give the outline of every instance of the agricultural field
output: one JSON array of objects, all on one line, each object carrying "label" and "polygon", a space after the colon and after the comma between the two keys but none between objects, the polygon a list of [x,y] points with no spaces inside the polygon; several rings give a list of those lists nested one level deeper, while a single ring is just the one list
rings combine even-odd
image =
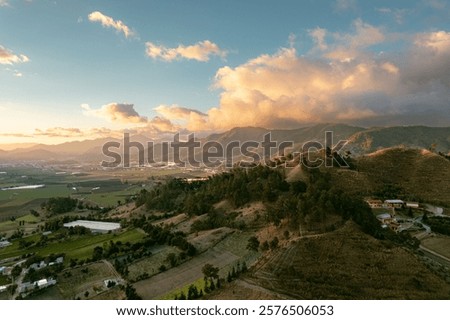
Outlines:
[{"label": "agricultural field", "polygon": [[[84,260],[82,259],[92,258],[93,249],[97,246],[102,246],[104,242],[107,242],[111,240],[116,241],[129,242],[131,243],[136,242],[144,238],[145,234],[141,231],[136,229],[128,230],[119,233],[114,233],[91,235],[74,236],[60,242],[51,242],[43,247],[33,247],[25,249],[20,249],[19,240],[13,241],[12,245],[6,248],[0,249],[0,260],[13,257],[20,256],[24,254],[33,253],[43,256],[47,256],[51,254],[55,254],[66,253],[65,261],[66,263],[72,259]],[[37,234],[23,239],[26,241],[38,241],[41,236]]]},{"label": "agricultural field", "polygon": [[63,271],[58,277],[58,281],[57,286],[63,299],[89,299],[108,290],[105,286],[104,280],[115,279],[120,279],[120,277],[112,266],[106,262],[102,261],[75,268],[74,268],[69,271]]},{"label": "agricultural field", "polygon": [[439,254],[450,259],[450,237],[438,235],[435,235],[437,236],[427,238],[421,241],[422,246]]},{"label": "agricultural field", "polygon": [[[125,171],[119,175],[95,171],[88,173],[83,173],[71,174],[53,169],[22,167],[4,169],[7,174],[0,176],[0,189],[5,188],[30,186],[30,189],[10,189],[0,190],[0,222],[15,217],[21,216],[27,214],[33,209],[39,209],[41,203],[52,197],[65,197],[70,196],[78,199],[83,200],[100,207],[113,207],[120,203],[125,203],[126,199],[138,193],[142,188],[142,183],[129,184],[127,177],[127,173],[132,177],[139,172],[129,171]],[[141,172],[140,179],[146,182],[147,176],[143,177]],[[43,187],[33,188],[31,186],[43,185]]]},{"label": "agricultural field", "polygon": [[[233,231],[226,228],[219,228],[221,229],[200,233],[198,241],[209,242],[209,247],[205,245],[206,251],[179,266],[158,274],[148,279],[140,281],[134,284],[137,291],[143,298],[148,299],[173,298],[176,294],[185,289],[191,284],[200,283],[199,288],[203,287],[203,275],[201,270],[204,265],[208,263],[218,267],[220,277],[226,278],[227,274],[238,262],[250,265],[255,262],[260,255],[258,252],[250,251],[246,248],[248,240],[254,233],[249,232]],[[191,241],[194,243],[195,239]]]},{"label": "agricultural field", "polygon": [[151,249],[152,255],[139,260],[135,261],[128,266],[129,273],[128,277],[133,283],[136,279],[144,274],[147,274],[147,277],[150,277],[160,273],[159,268],[163,265],[170,269],[170,264],[167,260],[167,256],[172,253],[179,255],[180,250],[170,246],[163,245],[165,246],[158,246]]},{"label": "agricultural field", "polygon": [[138,294],[145,299],[156,299],[178,288],[182,288],[187,285],[193,283],[199,279],[203,278],[202,271],[203,266],[208,263],[213,265],[221,269],[239,260],[239,257],[229,252],[217,250],[215,247],[176,267],[167,271],[156,275],[148,279],[137,282],[133,284]]}]

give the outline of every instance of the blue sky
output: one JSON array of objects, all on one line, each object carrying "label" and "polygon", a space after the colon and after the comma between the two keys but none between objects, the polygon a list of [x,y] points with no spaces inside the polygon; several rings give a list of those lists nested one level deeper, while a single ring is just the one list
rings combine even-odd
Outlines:
[{"label": "blue sky", "polygon": [[[221,131],[231,128],[234,124],[273,127],[296,127],[324,121],[334,121],[366,125],[416,124],[450,125],[450,119],[441,116],[450,110],[448,59],[450,51],[450,2],[441,0],[415,1],[361,1],[355,0],[305,1],[88,1],[0,0],[0,143],[36,141],[51,143],[116,134],[123,128],[150,135],[183,130],[196,131]],[[424,59],[431,65],[419,69],[416,62]]]}]

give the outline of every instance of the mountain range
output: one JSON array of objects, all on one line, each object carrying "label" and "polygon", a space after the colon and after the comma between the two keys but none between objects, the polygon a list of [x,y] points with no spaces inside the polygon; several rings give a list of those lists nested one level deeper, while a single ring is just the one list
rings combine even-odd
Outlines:
[{"label": "mountain range", "polygon": [[[290,140],[294,145],[294,150],[299,150],[304,143],[310,141],[317,141],[324,144],[325,132],[332,131],[334,144],[341,140],[348,140],[344,149],[349,150],[352,154],[359,155],[367,154],[381,149],[401,146],[414,149],[426,149],[447,154],[450,150],[450,127],[403,126],[366,128],[339,124],[321,124],[313,126],[287,130],[278,129],[274,130],[256,127],[238,127],[225,132],[212,134],[199,140],[203,144],[209,141],[216,141],[225,146],[233,141],[245,142],[250,141],[262,142],[266,134],[270,132],[272,141],[279,143]],[[0,144],[0,161],[29,160],[57,161],[72,160],[84,162],[97,162],[105,158],[102,153],[102,146],[108,141],[123,142],[115,138],[101,138],[98,139],[68,142],[55,145],[37,144],[11,150],[3,150]],[[130,141],[138,141],[146,147],[149,140],[144,136],[131,136]],[[156,143],[154,147],[154,156],[156,161],[161,160],[160,144]],[[136,156],[135,147],[131,153],[132,158]],[[123,148],[119,148],[119,152],[123,152]]]}]

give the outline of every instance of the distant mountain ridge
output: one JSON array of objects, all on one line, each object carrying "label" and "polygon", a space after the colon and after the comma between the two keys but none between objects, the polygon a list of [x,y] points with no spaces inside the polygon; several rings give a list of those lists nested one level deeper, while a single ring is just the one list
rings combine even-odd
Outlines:
[{"label": "distant mountain ridge", "polygon": [[[266,134],[270,132],[272,141],[279,143],[286,141],[292,141],[294,145],[294,150],[299,150],[304,143],[310,141],[316,141],[325,144],[325,131],[332,131],[334,145],[340,140],[349,140],[345,148],[355,155],[367,154],[381,149],[401,146],[416,149],[432,149],[447,154],[450,150],[450,127],[403,126],[374,128],[366,128],[340,124],[325,123],[303,128],[285,130],[281,129],[268,129],[257,127],[238,127],[222,133],[215,133],[199,140],[203,143],[210,141],[216,141],[225,146],[233,141],[245,142],[250,141],[262,142]],[[108,141],[123,142],[119,139],[113,138],[102,138],[98,139],[70,142],[54,145],[37,144],[30,147],[22,148],[6,151],[0,151],[0,160],[60,160],[99,161],[104,158],[102,154],[102,146]],[[143,136],[132,136],[130,141],[140,141],[147,151],[146,143],[151,140]],[[155,144],[155,150],[161,145]],[[136,150],[131,152],[135,157]]]}]

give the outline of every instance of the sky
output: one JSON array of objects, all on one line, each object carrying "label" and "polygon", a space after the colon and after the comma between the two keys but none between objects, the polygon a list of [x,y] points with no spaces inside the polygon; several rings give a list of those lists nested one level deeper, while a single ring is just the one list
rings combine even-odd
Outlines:
[{"label": "sky", "polygon": [[256,126],[268,128],[294,128],[326,122],[336,122],[364,126],[418,125],[450,126],[450,0],[378,1],[345,0],[217,1],[206,0],[190,1],[105,0],[93,1],[0,0],[0,144],[32,142],[55,143],[120,135],[124,130],[152,138],[177,132],[220,132],[239,126]]}]

